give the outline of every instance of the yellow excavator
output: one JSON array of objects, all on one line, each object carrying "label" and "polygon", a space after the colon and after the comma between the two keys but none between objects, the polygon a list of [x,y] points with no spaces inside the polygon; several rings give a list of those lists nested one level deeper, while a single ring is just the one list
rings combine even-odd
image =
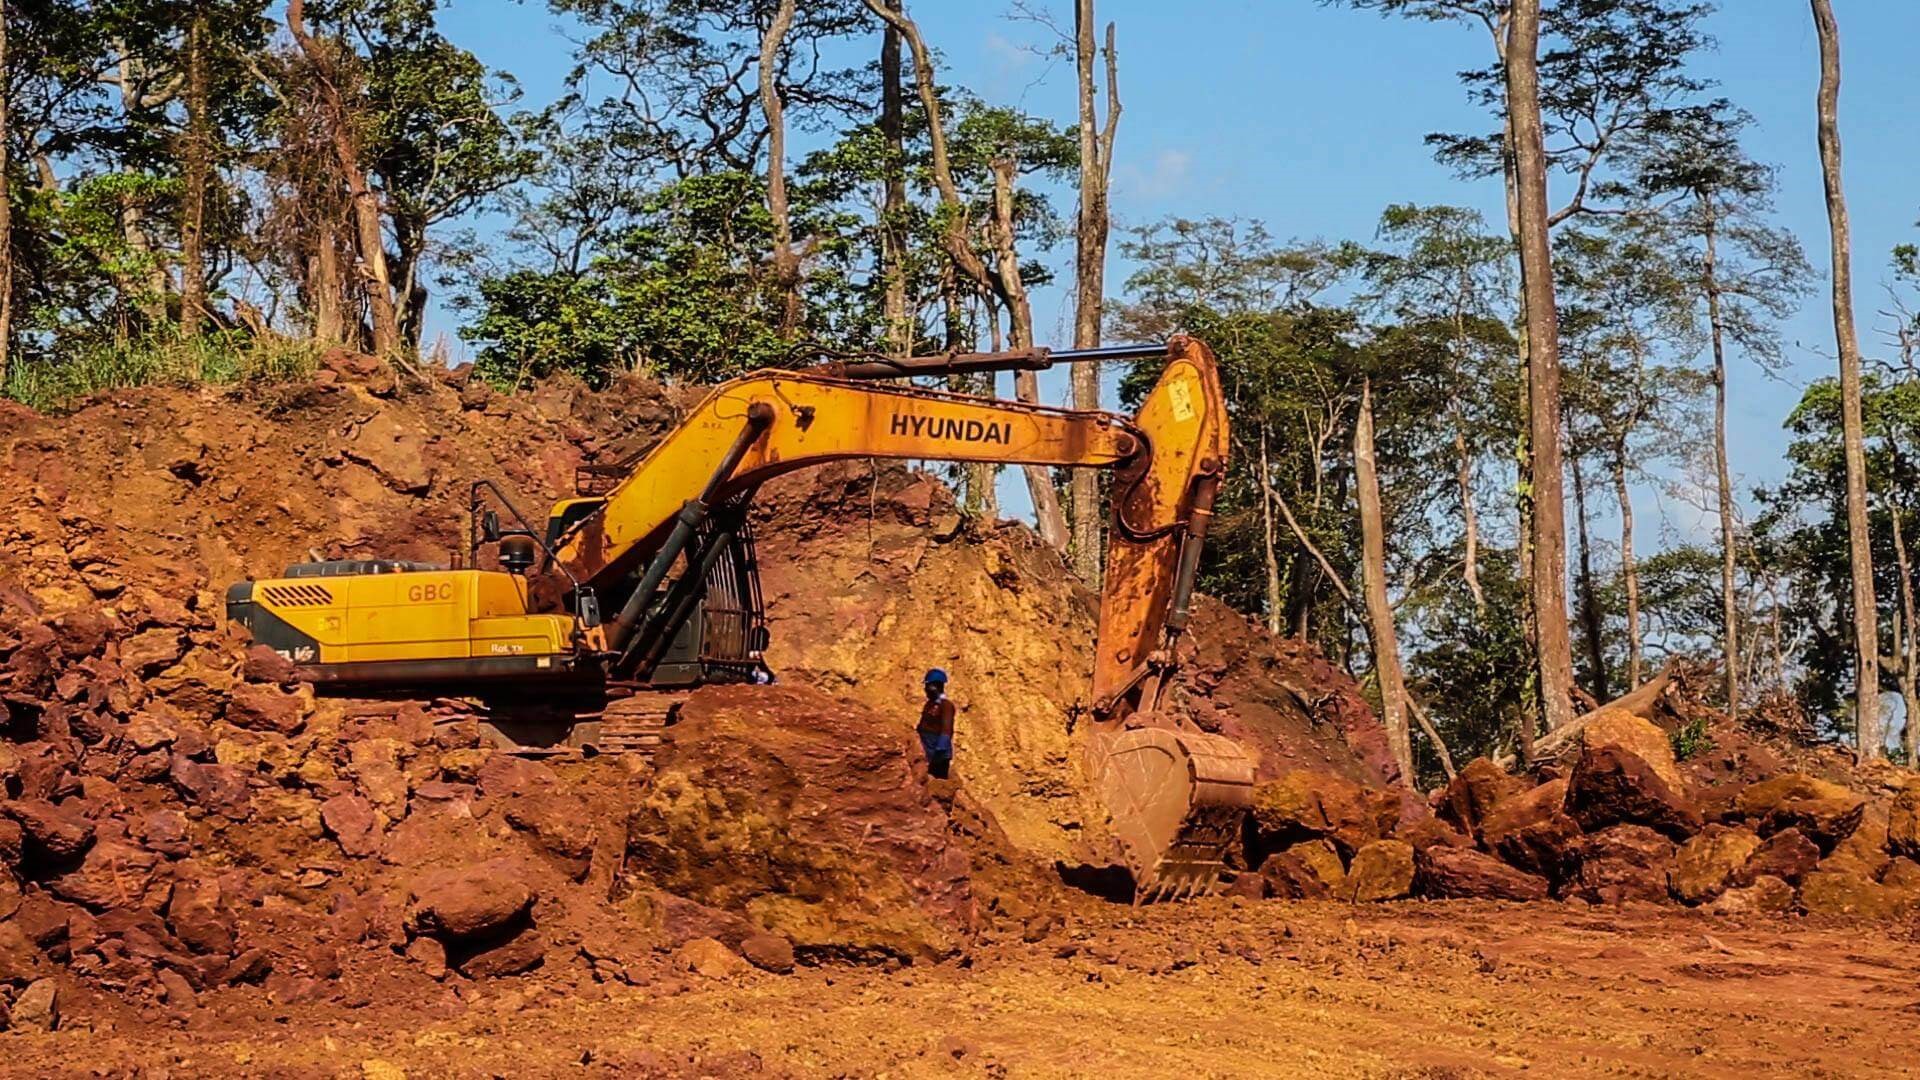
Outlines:
[{"label": "yellow excavator", "polygon": [[[1237,742],[1201,731],[1161,711],[1228,451],[1227,417],[1214,357],[1201,341],[1178,336],[1166,345],[1055,352],[1044,349],[835,361],[798,370],[763,370],[720,385],[660,443],[633,461],[581,471],[577,496],[557,502],[538,533],[492,481],[478,481],[470,490],[468,551],[450,568],[396,560],[348,560],[297,564],[277,578],[237,583],[227,592],[228,615],[322,689],[363,694],[434,693],[501,702],[492,731],[515,748],[614,752],[636,748],[663,713],[644,704],[709,682],[766,682],[766,633],[748,510],[759,485],[781,474],[839,459],[884,458],[1114,469],[1107,557],[1093,679],[1088,761],[1141,901],[1202,893],[1217,883],[1250,803],[1254,763]],[[1056,362],[1159,358],[1166,364],[1135,416],[1060,409],[927,389],[894,379],[1050,368]],[[512,703],[562,703],[555,721],[508,730]]]}]

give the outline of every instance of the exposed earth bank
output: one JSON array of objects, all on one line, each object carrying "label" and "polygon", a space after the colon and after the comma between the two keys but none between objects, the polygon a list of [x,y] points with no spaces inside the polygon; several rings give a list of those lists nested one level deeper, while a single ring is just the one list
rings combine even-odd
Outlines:
[{"label": "exposed earth bank", "polygon": [[[576,467],[625,460],[662,436],[697,392],[630,380],[598,394],[560,383],[506,397],[459,372],[421,382],[342,353],[312,383],[224,392],[153,389],[109,395],[55,418],[0,404],[0,1020],[0,1074],[647,1075],[1001,1073],[1478,1075],[1536,1067],[1550,1075],[1885,1074],[1920,1060],[1906,1022],[1920,1009],[1911,944],[1920,903],[1920,785],[1901,769],[1856,770],[1836,751],[1803,745],[1773,712],[1732,724],[1712,718],[1685,671],[1545,742],[1550,754],[1523,774],[1480,759],[1432,793],[1402,785],[1361,688],[1325,658],[1208,601],[1198,607],[1170,710],[1258,755],[1256,802],[1226,897],[1136,911],[1098,895],[1114,853],[1082,762],[1095,600],[1022,525],[966,518],[932,476],[851,462],[770,484],[755,517],[779,686],[705,688],[687,697],[651,758],[529,761],[491,750],[462,700],[373,701],[320,697],[224,625],[223,587],[313,557],[445,559],[463,545],[468,484],[494,478],[530,513],[571,492]],[[911,736],[919,673],[936,665],[953,673],[960,747],[954,782],[929,781]],[[1685,729],[1695,752],[1678,760],[1671,735]]]}]

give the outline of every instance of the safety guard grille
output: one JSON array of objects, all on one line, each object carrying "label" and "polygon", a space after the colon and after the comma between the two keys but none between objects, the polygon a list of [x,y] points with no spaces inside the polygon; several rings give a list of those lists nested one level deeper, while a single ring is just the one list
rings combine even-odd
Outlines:
[{"label": "safety guard grille", "polygon": [[323,606],[332,604],[334,600],[330,590],[320,585],[301,584],[285,586],[269,586],[262,589],[263,597],[275,606],[282,607]]}]

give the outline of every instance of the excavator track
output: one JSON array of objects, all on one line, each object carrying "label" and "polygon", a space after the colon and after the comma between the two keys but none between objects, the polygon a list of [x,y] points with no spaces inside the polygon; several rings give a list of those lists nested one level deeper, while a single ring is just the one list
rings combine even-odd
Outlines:
[{"label": "excavator track", "polygon": [[1252,803],[1254,762],[1237,743],[1222,736],[1150,725],[1095,736],[1095,773],[1115,834],[1134,879],[1136,903],[1178,899],[1212,892],[1221,882],[1231,848],[1242,839],[1245,817]]},{"label": "excavator track", "polygon": [[601,754],[635,755],[651,761],[663,741],[666,727],[686,696],[682,694],[644,693],[612,701],[599,715],[597,732],[585,748]]}]

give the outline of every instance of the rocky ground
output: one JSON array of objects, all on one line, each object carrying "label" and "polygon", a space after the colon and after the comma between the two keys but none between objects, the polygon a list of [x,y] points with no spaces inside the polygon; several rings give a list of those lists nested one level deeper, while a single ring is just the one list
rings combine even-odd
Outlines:
[{"label": "rocky ground", "polygon": [[983,1076],[1618,1077],[1891,1076],[1912,1073],[1920,1059],[1918,963],[1910,934],[1861,933],[1857,924],[1820,919],[1717,918],[1653,905],[1594,910],[1470,901],[1373,905],[1215,900],[1139,911],[1072,902],[1064,928],[1046,941],[985,946],[936,965],[811,967],[783,977],[745,969],[711,976],[672,972],[651,983],[565,993],[508,979],[463,998],[447,987],[354,1008],[320,1005],[277,1006],[237,990],[177,1027],[95,1019],[57,1032],[16,1035],[6,1043],[8,1075],[203,1076]]},{"label": "rocky ground", "polygon": [[[1274,638],[1216,603],[1199,606],[1174,709],[1259,755],[1257,799],[1229,897],[1140,911],[1099,898],[1113,852],[1081,765],[1093,601],[1022,526],[968,519],[930,476],[854,463],[789,478],[766,492],[756,520],[780,686],[705,689],[689,697],[652,760],[530,761],[487,750],[464,702],[321,699],[223,625],[223,586],[311,556],[443,559],[461,543],[467,483],[499,477],[528,510],[569,492],[576,466],[624,458],[662,435],[693,392],[630,381],[601,394],[559,384],[508,398],[458,374],[422,383],[343,354],[310,385],[116,393],[54,418],[0,404],[0,788],[0,1073],[395,1075],[1110,1073],[1473,1075],[1535,1066],[1549,1074],[1876,1074],[1919,1066],[1902,1022],[1920,1009],[1910,940],[1920,902],[1920,787],[1902,770],[1857,771],[1835,751],[1805,745],[1775,707],[1731,725],[1706,715],[1683,672],[1587,718],[1526,775],[1478,760],[1431,794],[1399,784],[1374,715],[1352,680],[1306,646]],[[918,672],[935,665],[954,673],[961,751],[952,783],[929,781],[910,737]],[[1677,761],[1670,733],[1706,722],[1708,749]]]}]

